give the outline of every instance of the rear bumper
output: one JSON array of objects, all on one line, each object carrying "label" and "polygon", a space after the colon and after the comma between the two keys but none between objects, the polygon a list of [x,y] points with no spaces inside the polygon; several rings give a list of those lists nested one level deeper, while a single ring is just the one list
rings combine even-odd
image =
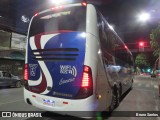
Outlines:
[{"label": "rear bumper", "polygon": [[[98,103],[93,95],[85,99],[74,100],[68,99],[59,98],[51,97],[34,93],[31,92],[25,89],[24,90],[24,99],[27,104],[27,98],[30,101],[32,105],[36,107],[47,111],[51,111],[59,114],[75,116],[82,117],[94,117],[96,112],[97,106],[98,108]],[[54,101],[54,105],[53,106],[45,105],[43,101],[43,99],[51,100]],[[34,97],[31,96],[34,95]]]}]

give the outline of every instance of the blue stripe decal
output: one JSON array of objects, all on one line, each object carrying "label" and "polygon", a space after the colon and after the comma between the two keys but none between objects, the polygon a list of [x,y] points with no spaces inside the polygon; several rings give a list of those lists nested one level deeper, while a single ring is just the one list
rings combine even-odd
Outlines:
[{"label": "blue stripe decal", "polygon": [[[47,51],[41,52],[42,56],[41,56],[44,60],[46,66],[51,76],[53,81],[53,85],[47,85],[46,87],[52,86],[52,88],[47,95],[47,96],[51,96],[69,99],[74,99],[74,98],[77,94],[80,88],[82,76],[84,61],[85,53],[85,49],[86,39],[83,32],[69,32],[65,33],[60,33],[57,35],[49,39],[47,43],[45,44],[44,49],[48,49],[46,50],[52,49],[51,51]],[[39,78],[41,70],[37,70],[35,74],[37,75],[33,76],[29,76],[30,79],[35,80]],[[31,64],[36,64],[38,60],[34,60],[30,58],[32,57],[28,57],[28,63]],[[29,52],[28,52],[29,56],[33,53]],[[38,64],[38,68],[42,69]],[[64,50],[69,49],[68,52]],[[49,57],[48,54],[52,54]],[[59,54],[56,57],[55,54]],[[70,54],[66,56],[65,55],[65,54]],[[63,51],[58,51],[60,49]],[[31,49],[30,46],[29,49]],[[56,59],[56,60],[53,59],[57,58]],[[55,51],[53,50],[56,49]],[[77,55],[72,55],[75,54]],[[47,59],[49,58],[50,60]],[[69,59],[71,58],[72,60]]]}]

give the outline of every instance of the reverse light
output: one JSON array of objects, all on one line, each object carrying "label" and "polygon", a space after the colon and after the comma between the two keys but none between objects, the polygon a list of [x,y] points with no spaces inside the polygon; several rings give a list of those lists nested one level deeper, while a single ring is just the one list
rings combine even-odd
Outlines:
[{"label": "reverse light", "polygon": [[25,64],[24,71],[24,80],[28,80],[28,64]]}]

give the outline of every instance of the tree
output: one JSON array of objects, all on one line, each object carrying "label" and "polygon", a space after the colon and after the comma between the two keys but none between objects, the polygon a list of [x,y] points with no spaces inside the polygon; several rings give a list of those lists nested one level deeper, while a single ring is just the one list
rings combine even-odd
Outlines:
[{"label": "tree", "polygon": [[147,66],[151,65],[149,63],[146,55],[142,53],[141,53],[137,55],[135,60],[135,64],[140,67]]},{"label": "tree", "polygon": [[150,42],[151,48],[153,48],[154,52],[153,51],[153,55],[158,57],[159,61],[158,62],[158,69],[160,69],[160,26],[158,26],[158,27],[152,30],[150,36],[151,41]]}]

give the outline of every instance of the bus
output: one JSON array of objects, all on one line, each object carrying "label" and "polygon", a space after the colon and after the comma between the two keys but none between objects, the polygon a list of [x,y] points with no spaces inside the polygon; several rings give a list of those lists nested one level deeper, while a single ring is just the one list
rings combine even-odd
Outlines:
[{"label": "bus", "polygon": [[79,116],[78,112],[71,112],[74,111],[87,111],[91,112],[100,111],[113,111],[119,104],[122,95],[132,87],[133,79],[133,61],[132,54],[119,36],[111,27],[104,17],[96,8],[93,4],[83,2],[81,3],[77,3],[54,7],[35,14],[32,18],[30,22],[28,31],[25,62],[24,73],[24,99],[26,103],[47,111],[51,111],[57,113],[75,116]]}]

